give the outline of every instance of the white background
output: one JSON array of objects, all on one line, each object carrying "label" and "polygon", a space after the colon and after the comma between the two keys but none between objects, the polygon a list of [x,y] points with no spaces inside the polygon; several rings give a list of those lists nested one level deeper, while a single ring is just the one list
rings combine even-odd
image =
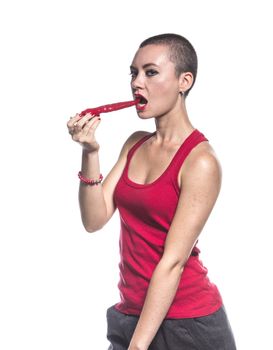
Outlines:
[{"label": "white background", "polygon": [[[174,1],[68,1],[9,1],[0,2],[1,62],[0,70],[1,98],[1,163],[0,322],[0,348],[4,350],[17,349],[57,349],[107,349],[105,312],[108,307],[118,301],[118,249],[119,223],[117,214],[99,233],[87,234],[81,224],[77,200],[78,184],[77,173],[80,167],[81,149],[67,134],[66,123],[70,116],[88,107],[130,99],[129,76],[129,65],[140,42],[149,36],[166,32],[174,32],[186,36],[194,46],[199,56],[199,70],[196,85],[186,101],[192,124],[206,135],[221,161],[223,172],[223,182],[221,194],[200,238],[201,258],[209,270],[210,277],[218,286],[222,294],[239,349],[243,350],[272,349],[272,258],[271,238],[272,234],[272,82],[272,19],[269,1]],[[101,147],[101,170],[104,175],[110,170],[118,155],[121,146],[130,133],[139,129],[154,131],[153,123],[140,121],[133,108],[102,116],[98,137]]]}]

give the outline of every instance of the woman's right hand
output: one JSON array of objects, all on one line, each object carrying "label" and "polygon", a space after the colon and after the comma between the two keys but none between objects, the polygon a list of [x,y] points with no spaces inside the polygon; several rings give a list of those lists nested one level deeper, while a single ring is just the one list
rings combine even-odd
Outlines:
[{"label": "woman's right hand", "polygon": [[67,124],[68,129],[69,133],[74,141],[80,143],[84,150],[89,153],[96,152],[99,150],[99,145],[95,138],[95,131],[99,124],[101,120],[99,116],[94,116],[89,113],[82,117],[78,113],[73,117],[71,117]]}]

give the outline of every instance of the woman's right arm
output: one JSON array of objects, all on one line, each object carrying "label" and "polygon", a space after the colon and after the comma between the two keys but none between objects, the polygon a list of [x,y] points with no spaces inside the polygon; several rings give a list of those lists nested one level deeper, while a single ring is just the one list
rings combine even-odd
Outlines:
[{"label": "woman's right arm", "polygon": [[[113,198],[116,185],[121,175],[125,165],[128,151],[137,140],[146,134],[146,132],[136,132],[128,138],[123,147],[116,163],[105,179],[102,184],[90,186],[80,181],[79,194],[79,200],[82,222],[85,228],[89,232],[94,232],[102,228],[112,216],[116,209]],[[73,140],[81,144],[82,148],[82,164],[81,171],[84,177],[96,180],[99,179],[100,174],[99,155],[99,145],[95,138],[95,131],[100,122],[100,118],[89,114],[81,118],[78,114],[75,117],[71,118],[67,124],[68,128]]]}]

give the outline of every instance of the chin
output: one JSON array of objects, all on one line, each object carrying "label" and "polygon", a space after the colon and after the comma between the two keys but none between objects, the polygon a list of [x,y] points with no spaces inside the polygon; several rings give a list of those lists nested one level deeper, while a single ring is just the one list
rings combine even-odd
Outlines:
[{"label": "chin", "polygon": [[144,120],[146,119],[150,119],[154,117],[148,114],[143,111],[138,111],[137,113],[139,118]]}]

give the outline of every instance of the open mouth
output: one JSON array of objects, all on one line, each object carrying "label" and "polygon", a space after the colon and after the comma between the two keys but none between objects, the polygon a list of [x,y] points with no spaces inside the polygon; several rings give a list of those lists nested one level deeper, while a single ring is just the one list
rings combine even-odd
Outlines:
[{"label": "open mouth", "polygon": [[135,96],[138,101],[139,101],[136,106],[137,108],[137,110],[144,110],[148,102],[148,100],[146,98],[139,94],[135,95]]}]

